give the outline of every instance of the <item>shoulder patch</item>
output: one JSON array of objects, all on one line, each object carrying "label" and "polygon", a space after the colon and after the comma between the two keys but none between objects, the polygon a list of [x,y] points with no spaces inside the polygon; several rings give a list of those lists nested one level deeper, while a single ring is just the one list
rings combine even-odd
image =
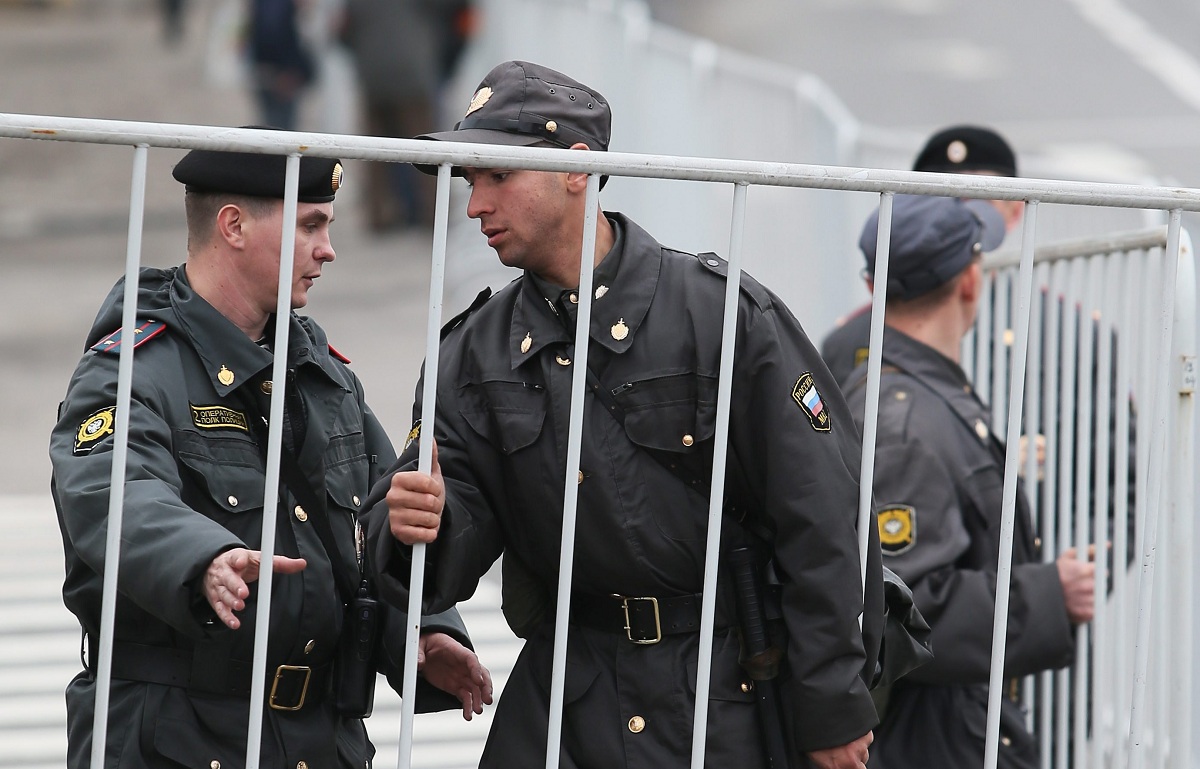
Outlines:
[{"label": "shoulder patch", "polygon": [[[158,320],[138,319],[134,329],[134,349],[156,337],[166,330],[166,324]],[[92,351],[107,353],[118,353],[122,342],[122,328],[118,328],[95,344],[90,347]]]},{"label": "shoulder patch", "polygon": [[97,410],[83,420],[78,428],[72,452],[76,455],[82,455],[90,453],[94,446],[105,437],[114,433],[116,406],[114,405]]},{"label": "shoulder patch", "polygon": [[351,360],[335,348],[332,344],[328,344],[328,350],[331,356],[345,364],[350,364]]},{"label": "shoulder patch", "polygon": [[807,416],[814,430],[821,432],[829,432],[831,428],[831,420],[815,384],[815,380],[811,372],[804,372],[798,379],[790,395],[796,403]]},{"label": "shoulder patch", "polygon": [[877,516],[881,549],[884,555],[897,555],[905,552],[915,545],[916,539],[916,521],[915,510],[913,506],[892,504],[884,507],[878,511]]},{"label": "shoulder patch", "polygon": [[448,334],[461,325],[469,316],[483,305],[492,295],[491,287],[485,287],[475,298],[467,309],[450,319],[442,328],[440,332],[440,340],[444,340]]}]

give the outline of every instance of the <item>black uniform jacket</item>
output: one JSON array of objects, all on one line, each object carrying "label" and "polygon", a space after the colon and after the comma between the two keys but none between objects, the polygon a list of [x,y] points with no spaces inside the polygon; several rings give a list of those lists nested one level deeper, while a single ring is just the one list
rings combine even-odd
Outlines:
[{"label": "black uniform jacket", "polygon": [[[201,592],[200,579],[213,558],[229,548],[260,548],[265,480],[265,447],[259,447],[244,398],[254,398],[262,414],[269,413],[265,382],[271,375],[272,356],[192,291],[183,268],[141,271],[126,478],[106,767],[243,766],[247,740],[249,667],[252,660],[258,582],[253,582],[239,631],[220,624]],[[313,668],[304,707],[292,712],[265,708],[262,766],[364,767],[374,753],[361,722],[337,715],[329,695],[332,662],[344,616],[331,569],[358,571],[352,523],[361,499],[395,453],[365,401],[361,384],[344,362],[332,355],[323,331],[311,320],[291,315],[289,368],[305,405],[307,427],[297,455],[300,466],[324,491],[337,550],[334,564],[316,534],[312,518],[289,493],[280,497],[275,552],[308,561],[299,574],[274,576],[267,677],[268,695],[279,664]],[[52,483],[66,555],[65,604],[77,617],[95,650],[99,630],[120,344],[105,336],[121,327],[123,278],[112,290],[87,338],[88,347],[74,374],[51,439]],[[87,766],[96,689],[91,664],[67,687],[69,766]],[[379,667],[400,686],[403,632],[380,654]],[[190,659],[191,672],[177,686],[146,682],[151,663],[161,672]],[[429,623],[466,641],[465,630],[453,609]],[[428,687],[424,708],[458,707],[453,698]],[[239,697],[213,693],[223,686],[243,690]],[[391,616],[391,623],[402,628],[403,617]]]},{"label": "black uniform jacket", "polygon": [[821,342],[821,354],[835,380],[844,387],[848,386],[848,380],[852,372],[867,360],[870,339],[871,305],[868,303],[855,310],[845,321],[830,332]]},{"label": "black uniform jacket", "polygon": [[[710,254],[698,257],[664,248],[620,214],[606,214],[618,232],[617,243],[596,270],[589,366],[626,415],[622,426],[590,392],[586,393],[578,490],[578,510],[563,733],[563,767],[685,767],[690,754],[698,633],[667,634],[657,645],[636,645],[627,640],[619,614],[581,616],[612,594],[666,598],[702,593],[708,502],[652,454],[711,473],[726,264]],[[758,283],[746,276],[740,295],[729,443],[745,482],[737,500],[772,531],[789,643],[782,685],[789,716],[786,729],[799,751],[843,744],[872,729],[877,717],[860,673],[867,661],[858,621],[863,610],[856,527],[860,443],[843,399],[790,310]],[[439,611],[468,596],[502,550],[520,559],[552,597],[558,580],[577,295],[552,288],[527,273],[446,332],[440,354],[435,435],[448,494],[439,539],[428,548],[427,610]],[[537,767],[544,763],[554,622],[550,619],[527,641],[498,707],[482,766]],[[720,590],[707,747],[708,766],[763,766],[753,692],[739,666],[733,606]],[[380,586],[404,596],[412,550],[397,546],[386,527],[383,484],[368,501],[374,562],[385,571]],[[878,625],[882,604],[877,548],[870,558],[868,626]],[[397,466],[416,468],[416,441]],[[746,537],[740,526],[727,525],[726,538]]]},{"label": "black uniform jacket", "polygon": [[[990,429],[990,416],[958,365],[931,348],[892,328],[885,328],[874,485],[876,509],[884,561],[912,587],[916,605],[932,627],[933,660],[897,683],[871,752],[871,769],[954,769],[982,765],[1002,507],[1004,447]],[[1013,563],[1004,675],[1011,678],[1069,665],[1073,654],[1073,637],[1055,564],[1040,561],[1025,495],[1019,489],[1012,559]],[[1008,689],[1002,703],[1000,767],[1036,767],[1037,745],[1024,728],[1023,714]],[[861,365],[850,377],[847,399],[857,419],[864,413],[866,367]]]}]

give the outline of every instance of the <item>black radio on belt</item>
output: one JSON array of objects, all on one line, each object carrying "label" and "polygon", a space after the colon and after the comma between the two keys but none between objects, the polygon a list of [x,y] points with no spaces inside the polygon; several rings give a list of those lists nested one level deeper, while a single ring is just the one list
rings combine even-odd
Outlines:
[{"label": "black radio on belt", "polygon": [[363,579],[357,596],[349,605],[339,644],[335,676],[335,705],[342,715],[353,718],[366,718],[372,714],[376,674],[374,659],[382,621],[379,602],[370,596],[367,582]]}]

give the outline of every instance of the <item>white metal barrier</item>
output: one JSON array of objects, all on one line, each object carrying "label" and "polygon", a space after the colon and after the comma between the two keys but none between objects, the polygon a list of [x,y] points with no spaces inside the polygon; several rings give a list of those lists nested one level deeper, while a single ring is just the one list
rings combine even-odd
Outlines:
[{"label": "white metal barrier", "polygon": [[[1004,410],[1008,448],[993,660],[1002,658],[1007,614],[1007,564],[1010,557],[1024,384],[1044,388],[1055,367],[1040,376],[1039,359],[1088,372],[1095,359],[1101,373],[1113,366],[1110,330],[1135,340],[1135,361],[1124,348],[1117,355],[1118,387],[1094,394],[1086,381],[1076,388],[1061,388],[1072,409],[1041,410],[1041,419],[1062,422],[1046,437],[1065,454],[1074,433],[1074,460],[1062,459],[1058,481],[1059,508],[1074,511],[1045,524],[1043,536],[1056,529],[1058,543],[1088,541],[1087,507],[1083,501],[1093,473],[1085,460],[1092,436],[1085,426],[1073,431],[1074,398],[1087,403],[1124,403],[1131,392],[1149,407],[1139,423],[1149,425],[1150,446],[1137,445],[1137,515],[1146,522],[1138,529],[1143,552],[1136,597],[1125,583],[1112,599],[1137,612],[1136,639],[1113,669],[1113,677],[1093,681],[1090,696],[1084,671],[1089,668],[1085,652],[1075,672],[1074,686],[1042,684],[1039,691],[1053,691],[1057,712],[1043,696],[1038,714],[1043,724],[1049,711],[1059,719],[1057,750],[1049,765],[1066,768],[1069,756],[1076,766],[1089,754],[1087,721],[1079,714],[1089,696],[1094,715],[1092,731],[1111,722],[1117,745],[1107,746],[1099,739],[1093,754],[1113,757],[1109,765],[1182,768],[1190,755],[1192,702],[1178,685],[1163,687],[1158,682],[1181,681],[1179,655],[1191,652],[1162,630],[1179,631],[1165,615],[1163,590],[1154,590],[1157,583],[1166,583],[1164,571],[1155,567],[1179,568],[1177,554],[1156,563],[1157,537],[1161,518],[1164,531],[1173,534],[1190,524],[1190,494],[1179,494],[1170,481],[1185,479],[1191,464],[1190,385],[1184,408],[1173,408],[1172,371],[1180,378],[1194,364],[1188,335],[1172,333],[1178,322],[1194,325],[1190,262],[1182,270],[1174,257],[1145,272],[1144,291],[1157,298],[1149,302],[1153,315],[1137,315],[1136,293],[1126,294],[1129,324],[1111,325],[1103,313],[1094,359],[1091,346],[1073,346],[1083,316],[1103,282],[1099,278],[1088,278],[1094,291],[1076,314],[1065,312],[1066,324],[1030,335],[1037,209],[1042,203],[1171,211],[1164,253],[1174,255],[1180,251],[1180,211],[1200,211],[1200,191],[1124,185],[975,177],[851,168],[626,153],[593,153],[219,128],[0,114],[0,136],[134,147],[127,274],[135,285],[147,154],[150,148],[189,148],[269,152],[289,156],[286,211],[295,211],[299,156],[319,156],[423,163],[440,166],[438,204],[428,320],[427,361],[437,362],[451,165],[573,171],[590,173],[588,216],[594,217],[598,174],[729,184],[735,189],[729,253],[733,292],[742,261],[745,210],[754,204],[748,200],[748,187],[821,189],[878,193],[888,216],[893,193],[1026,200],[1025,234],[1014,291],[1011,273],[998,272],[994,282],[1004,321],[988,352],[1006,361],[1000,350],[1012,346],[1011,365],[993,378],[998,392],[1007,388],[1008,405]],[[558,617],[564,618],[569,608],[578,436],[582,425],[586,331],[576,341],[561,573],[565,582],[559,588]],[[547,767],[557,766],[558,719],[561,719],[566,623],[559,621],[556,638]],[[248,763],[255,766],[261,727],[266,637],[257,638]],[[700,654],[692,766],[703,766],[709,660]],[[707,561],[702,638],[712,635],[716,554],[720,527],[711,527]],[[118,522],[128,424],[118,417],[112,487],[111,521]],[[1064,294],[1063,306],[1086,295],[1079,290],[1079,275],[1055,279],[1055,268],[1061,274],[1066,267],[1036,268],[1043,274],[1049,271],[1046,307],[1055,308],[1059,290]],[[412,733],[416,621],[409,627],[402,740]],[[111,656],[105,651],[112,634],[113,574],[105,574],[105,627],[102,629],[99,679],[106,690]],[[719,393],[729,395],[732,330],[736,323],[736,304],[727,301]],[[878,392],[883,292],[876,297],[868,391]],[[993,662],[987,769],[995,767],[1000,667]],[[134,346],[122,346],[117,414],[127,413]],[[278,473],[280,431],[273,428],[270,439],[266,500],[273,500]],[[433,436],[436,365],[428,366],[423,436]],[[1097,623],[1096,658],[1107,659],[1110,632],[1106,624]],[[1098,430],[1095,479],[1107,478],[1102,430]],[[1072,753],[1062,725],[1068,703],[1076,710]],[[94,756],[102,756],[105,707],[98,705]],[[591,290],[580,290],[580,329],[587,329]],[[290,224],[284,226],[281,271],[290,271]],[[264,560],[271,556],[274,524],[264,515]],[[725,475],[720,441],[713,468],[714,490]],[[1041,340],[1041,356],[1024,366],[1030,338]],[[119,563],[119,536],[109,536],[108,563]],[[260,628],[269,612],[269,581],[259,602]],[[278,311],[286,312],[288,275],[282,275]],[[727,431],[728,408],[718,408],[717,436]],[[272,395],[272,426],[281,422],[282,400]],[[287,324],[279,324],[275,349],[287,349]],[[1106,687],[1129,694],[1113,698],[1118,708],[1098,696]],[[1122,408],[1116,408],[1117,439],[1112,445],[1123,446]],[[887,243],[881,245],[876,270],[887,273]],[[414,555],[413,586],[423,573],[422,557]],[[584,265],[580,275],[581,288],[590,285],[591,270]],[[1173,344],[1187,344],[1185,356],[1175,362]],[[133,326],[132,301],[127,301],[124,327]],[[1179,447],[1169,456],[1167,438],[1175,431]],[[862,485],[871,488],[870,462],[865,462]],[[421,444],[422,467],[429,468],[429,445]],[[1184,291],[1183,311],[1177,317],[1175,292]],[[719,515],[719,497],[710,504],[710,520]],[[408,744],[402,744],[400,765],[408,766]],[[984,344],[977,343],[976,361],[984,359]],[[1120,516],[1120,495],[1110,495]],[[977,363],[976,377],[985,378],[984,368]],[[1097,533],[1106,532],[1096,515]],[[1097,499],[1105,493],[1097,480]],[[874,447],[864,442],[865,457]],[[1031,421],[1031,436],[1040,428]],[[986,328],[976,339],[989,338]]]}]

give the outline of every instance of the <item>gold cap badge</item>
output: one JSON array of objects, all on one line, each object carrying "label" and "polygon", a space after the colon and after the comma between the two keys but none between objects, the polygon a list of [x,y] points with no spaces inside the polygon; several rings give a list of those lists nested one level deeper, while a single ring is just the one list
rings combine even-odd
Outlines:
[{"label": "gold cap badge", "polygon": [[222,365],[217,375],[217,379],[222,385],[229,386],[235,381],[235,374],[224,365]]},{"label": "gold cap badge", "polygon": [[464,115],[464,117],[468,116],[484,106],[494,93],[490,87],[485,86],[481,88],[474,94]]},{"label": "gold cap badge", "polygon": [[336,192],[341,186],[343,174],[343,168],[340,163],[336,163],[332,172],[331,185],[332,191]]},{"label": "gold cap badge", "polygon": [[550,119],[545,125],[546,130],[551,133],[555,132],[558,128],[556,121]]},{"label": "gold cap badge", "polygon": [[960,140],[955,140],[948,145],[946,151],[947,157],[951,162],[956,164],[964,162],[968,155],[968,149],[965,143]]},{"label": "gold cap badge", "polygon": [[531,348],[532,344],[531,334],[527,332],[526,337],[522,341],[520,345],[520,349],[523,354],[528,353]]},{"label": "gold cap badge", "polygon": [[624,340],[628,336],[629,330],[621,317],[617,323],[612,326],[610,330],[613,338],[618,341]]}]

